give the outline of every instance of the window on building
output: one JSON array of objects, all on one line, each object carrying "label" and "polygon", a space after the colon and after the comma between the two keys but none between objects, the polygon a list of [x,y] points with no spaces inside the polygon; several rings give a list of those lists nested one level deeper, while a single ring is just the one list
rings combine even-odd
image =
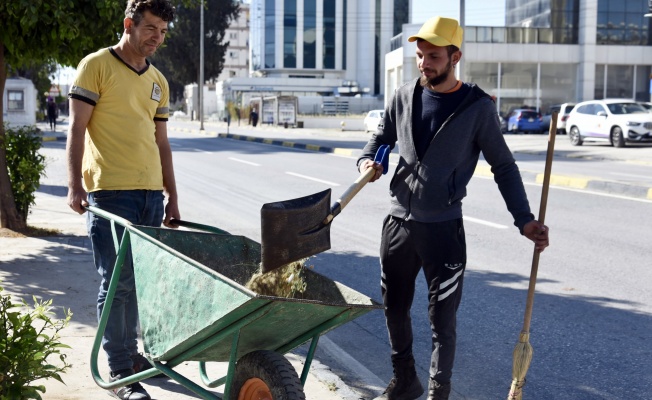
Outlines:
[{"label": "window on building", "polygon": [[323,27],[324,31],[323,36],[323,67],[326,69],[335,69],[335,39],[336,17],[335,13],[336,5],[334,1],[333,1],[323,3]]},{"label": "window on building", "polygon": [[297,45],[296,41],[297,31],[297,4],[296,0],[284,0],[284,14],[283,18],[284,22],[283,33],[283,68],[297,68]]},{"label": "window on building", "polygon": [[7,90],[7,101],[8,99],[7,108],[8,111],[25,111],[24,96],[24,91],[20,90]]},{"label": "window on building", "polygon": [[650,28],[651,22],[650,18],[643,17],[648,11],[646,2],[639,0],[598,0],[598,13],[596,39],[596,44],[619,45],[652,45],[650,41]]},{"label": "window on building", "polygon": [[640,101],[644,101],[649,102],[650,100],[652,84],[652,67],[650,66],[640,65],[636,67],[635,100]]},{"label": "window on building", "polygon": [[232,32],[229,34],[229,38],[232,39],[237,39],[238,35],[237,36],[237,32]]},{"label": "window on building", "polygon": [[236,71],[232,70],[229,71],[229,76],[232,77],[236,77]]},{"label": "window on building", "polygon": [[501,110],[510,110],[516,108],[537,107],[538,98],[537,97],[537,87],[538,67],[536,63],[501,63],[501,87],[500,91],[501,97]]},{"label": "window on building", "polygon": [[607,72],[607,89],[606,98],[633,98],[634,68],[632,65],[608,65]]},{"label": "window on building", "polygon": [[303,68],[316,68],[316,0],[304,0],[304,22],[303,27],[304,31],[303,38],[304,36],[303,49],[304,56],[303,59]]},{"label": "window on building", "polygon": [[265,0],[264,34],[265,39],[264,64],[264,68],[275,68],[275,0]]},{"label": "window on building", "polygon": [[540,67],[540,110],[543,112],[548,111],[551,105],[560,104],[568,102],[573,102],[577,99],[576,88],[578,65],[574,64],[543,63]]}]

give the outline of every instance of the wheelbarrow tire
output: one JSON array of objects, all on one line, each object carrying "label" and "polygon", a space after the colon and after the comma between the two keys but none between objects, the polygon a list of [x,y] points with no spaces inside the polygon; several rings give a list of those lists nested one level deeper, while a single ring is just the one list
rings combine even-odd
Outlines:
[{"label": "wheelbarrow tire", "polygon": [[301,382],[292,364],[282,355],[273,351],[262,350],[249,353],[242,357],[236,364],[234,377],[231,391],[230,400],[305,400],[305,396]]}]

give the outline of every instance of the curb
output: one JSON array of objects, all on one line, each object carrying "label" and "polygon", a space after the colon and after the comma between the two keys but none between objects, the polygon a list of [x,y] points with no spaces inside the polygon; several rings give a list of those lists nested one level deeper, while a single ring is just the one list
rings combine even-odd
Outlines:
[{"label": "curb", "polygon": [[217,137],[237,140],[241,140],[258,143],[280,146],[284,147],[295,148],[317,152],[329,153],[341,155],[353,156],[360,151],[355,149],[340,148],[336,148],[311,144],[300,143],[263,138],[251,136],[231,134],[219,133]]}]

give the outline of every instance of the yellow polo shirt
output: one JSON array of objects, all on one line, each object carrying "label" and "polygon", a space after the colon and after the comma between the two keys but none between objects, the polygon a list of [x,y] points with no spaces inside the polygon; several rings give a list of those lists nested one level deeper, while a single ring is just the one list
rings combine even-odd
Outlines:
[{"label": "yellow polo shirt", "polygon": [[163,190],[162,166],[158,147],[155,140],[155,121],[167,121],[168,117],[169,89],[167,79],[150,63],[143,71],[137,71],[122,61],[111,48],[100,50],[85,57],[77,67],[77,74],[69,94],[70,98],[83,101],[94,106],[93,112],[87,127],[82,165],[82,172],[84,187],[89,192],[101,190]]}]

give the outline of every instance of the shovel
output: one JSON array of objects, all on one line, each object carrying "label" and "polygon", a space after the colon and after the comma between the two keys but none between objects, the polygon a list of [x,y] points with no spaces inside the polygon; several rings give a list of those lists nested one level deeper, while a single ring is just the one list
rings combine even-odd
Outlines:
[{"label": "shovel", "polygon": [[[333,205],[329,207],[331,194],[331,189],[303,197],[289,200],[264,204],[261,210],[261,246],[262,272],[266,273],[287,264],[322,252],[331,248],[330,237],[330,227],[332,221],[350,201],[371,179],[375,173],[374,169],[370,168],[351,185]],[[388,158],[390,150],[388,145],[382,145],[377,151],[374,161],[383,165],[383,175],[388,171]]]}]

